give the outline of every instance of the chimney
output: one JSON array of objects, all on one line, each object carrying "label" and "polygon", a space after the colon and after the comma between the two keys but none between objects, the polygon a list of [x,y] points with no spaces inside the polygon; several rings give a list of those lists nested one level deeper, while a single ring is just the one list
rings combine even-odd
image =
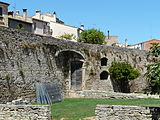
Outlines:
[{"label": "chimney", "polygon": [[27,15],[27,9],[23,9],[23,18],[26,19]]},{"label": "chimney", "polygon": [[110,39],[109,35],[110,36],[109,34],[111,32],[109,30],[107,31],[108,35],[108,39]]},{"label": "chimney", "polygon": [[12,11],[8,11],[8,15],[9,15],[13,16],[14,12]]},{"label": "chimney", "polygon": [[128,39],[125,39],[125,47],[129,46],[128,45]]},{"label": "chimney", "polygon": [[39,19],[41,19],[41,11],[40,10],[36,10],[36,17]]},{"label": "chimney", "polygon": [[84,29],[84,25],[81,25],[80,27],[83,31]]},{"label": "chimney", "polygon": [[53,13],[54,22],[56,22],[56,12]]},{"label": "chimney", "polygon": [[16,10],[16,15],[19,15],[20,13],[20,11],[18,10]]}]

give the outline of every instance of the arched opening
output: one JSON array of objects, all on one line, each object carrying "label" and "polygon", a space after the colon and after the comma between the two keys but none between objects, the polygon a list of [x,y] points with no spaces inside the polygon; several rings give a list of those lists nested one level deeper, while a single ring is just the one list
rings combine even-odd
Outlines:
[{"label": "arched opening", "polygon": [[79,53],[75,51],[69,50],[65,50],[67,51],[61,51],[56,54],[56,55],[58,59],[57,60],[57,64],[62,70],[62,71],[64,74],[65,79],[70,79],[70,86],[69,88],[73,90],[81,90],[82,88],[82,82],[83,76],[82,78],[83,71],[82,67],[83,65],[84,57]]},{"label": "arched opening", "polygon": [[101,58],[101,66],[107,66],[108,59],[106,58]]},{"label": "arched opening", "polygon": [[103,71],[100,75],[100,80],[107,80],[108,78],[108,72],[107,71]]}]

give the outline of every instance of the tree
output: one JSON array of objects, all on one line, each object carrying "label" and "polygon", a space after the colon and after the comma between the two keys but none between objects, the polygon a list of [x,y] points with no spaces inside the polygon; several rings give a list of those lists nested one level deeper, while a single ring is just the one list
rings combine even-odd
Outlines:
[{"label": "tree", "polygon": [[64,35],[59,36],[59,38],[67,40],[76,40],[76,38],[74,34],[69,34],[65,33]]},{"label": "tree", "polygon": [[123,92],[126,93],[130,92],[129,81],[130,80],[132,80],[140,76],[140,72],[132,67],[129,63],[125,62],[112,62],[112,64],[110,68],[109,67],[109,71],[111,75],[112,80],[115,82],[119,90],[119,92]]},{"label": "tree", "polygon": [[79,40],[81,42],[93,44],[100,44],[101,45],[105,43],[105,37],[104,33],[99,30],[92,28],[94,29],[89,29],[85,31],[81,32]]},{"label": "tree", "polygon": [[151,47],[149,52],[148,53],[149,56],[153,57],[153,61],[154,59],[153,63],[152,63],[148,65],[147,66],[147,71],[145,75],[146,75],[148,80],[149,84],[145,90],[144,89],[145,93],[150,94],[160,94],[160,47],[158,43],[152,43],[153,46]]}]

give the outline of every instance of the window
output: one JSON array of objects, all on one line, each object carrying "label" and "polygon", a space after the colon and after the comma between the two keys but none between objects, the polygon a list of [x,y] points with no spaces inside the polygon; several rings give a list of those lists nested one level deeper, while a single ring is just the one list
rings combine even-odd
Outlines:
[{"label": "window", "polygon": [[106,58],[102,58],[101,61],[101,66],[107,66],[108,59]]},{"label": "window", "polygon": [[100,80],[107,80],[108,78],[108,72],[107,71],[103,71],[100,75]]},{"label": "window", "polygon": [[2,11],[2,7],[0,7],[0,15],[1,17],[3,12]]},{"label": "window", "polygon": [[36,23],[34,23],[34,30],[36,30]]}]

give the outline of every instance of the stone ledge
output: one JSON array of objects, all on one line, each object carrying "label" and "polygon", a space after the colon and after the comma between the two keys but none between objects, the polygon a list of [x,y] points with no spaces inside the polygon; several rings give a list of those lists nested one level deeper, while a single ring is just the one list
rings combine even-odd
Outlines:
[{"label": "stone ledge", "polygon": [[160,107],[146,107],[134,106],[118,105],[97,105],[96,108],[95,112],[96,116],[96,119],[99,120],[123,120],[121,119],[126,120],[156,120],[160,119]]},{"label": "stone ledge", "polygon": [[43,120],[51,120],[51,109],[49,105],[14,105],[0,104],[0,120],[20,120],[24,119],[25,120],[36,120],[34,119]]}]

